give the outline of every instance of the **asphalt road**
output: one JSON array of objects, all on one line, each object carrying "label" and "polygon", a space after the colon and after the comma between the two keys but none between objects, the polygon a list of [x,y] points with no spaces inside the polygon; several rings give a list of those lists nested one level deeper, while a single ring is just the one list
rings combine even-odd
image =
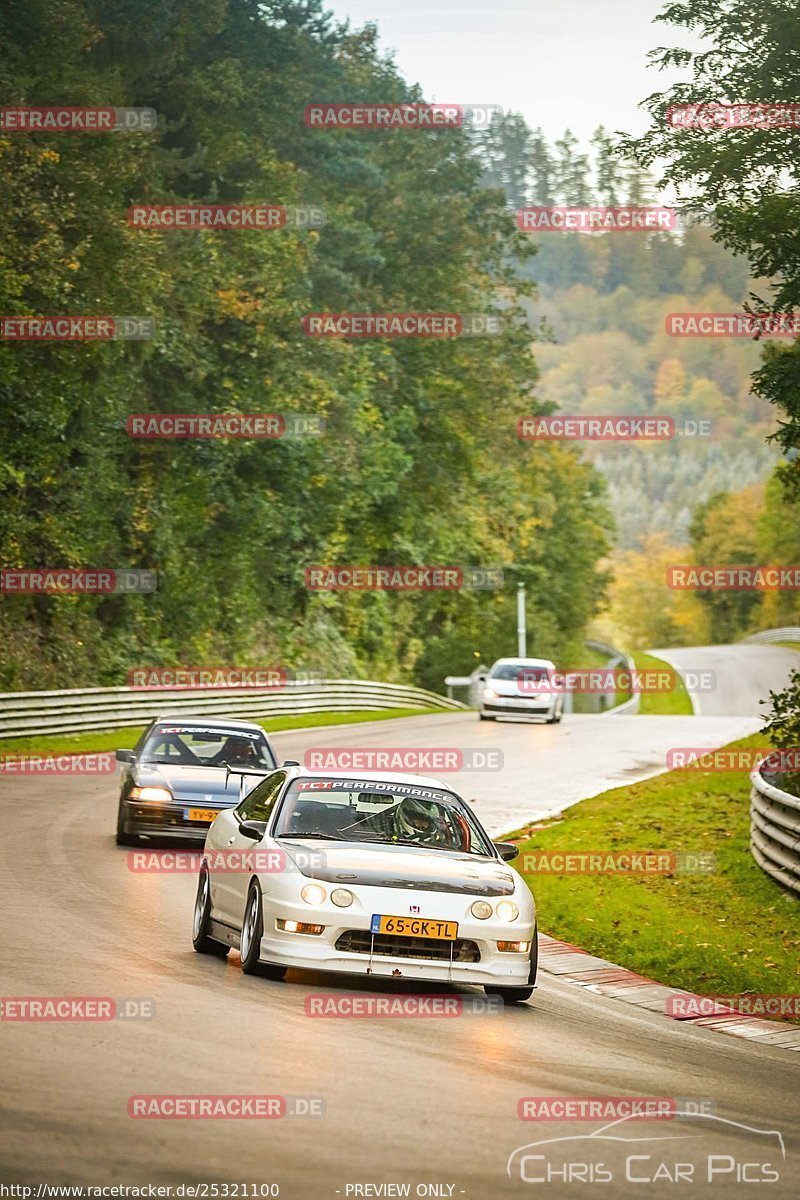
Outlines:
[{"label": "asphalt road", "polygon": [[[510,1177],[505,1166],[513,1150],[540,1139],[581,1137],[543,1151],[551,1162],[568,1149],[579,1178],[609,1169],[614,1179],[600,1194],[646,1196],[709,1195],[712,1186],[730,1196],[796,1196],[800,1187],[797,1055],[680,1024],[542,974],[532,1001],[516,1009],[450,1018],[312,1019],[303,1005],[309,994],[355,991],[347,978],[291,972],[283,984],[242,975],[234,952],[225,963],[195,955],[189,939],[195,880],[189,875],[131,873],[126,851],[113,845],[116,780],[88,778],[0,780],[3,996],[93,996],[149,1000],[156,1008],[151,1018],[92,1022],[0,1022],[4,1081],[0,1094],[0,1180],[11,1183],[170,1185],[193,1183],[277,1184],[285,1200],[404,1194],[380,1185],[409,1186],[409,1195],[464,1196],[480,1200],[531,1195],[534,1189],[559,1197],[581,1194],[587,1183],[558,1176],[549,1184],[524,1182],[516,1159]],[[494,833],[614,783],[663,770],[662,750],[691,736],[691,744],[718,744],[755,726],[752,716],[703,718],[569,717],[558,727],[482,724],[470,713],[280,735],[280,754],[299,759],[310,746],[451,746],[503,750],[502,772],[463,772],[458,780]],[[610,1096],[690,1098],[713,1109],[714,1119],[640,1122],[613,1131],[618,1138],[670,1138],[660,1144],[585,1141],[598,1122],[532,1123],[516,1116],[521,1097]],[[303,1098],[324,1115],[263,1120],[136,1120],[128,1116],[128,1097],[145,1094],[241,1094]],[[522,1165],[528,1180],[547,1168],[531,1156]],[[625,1183],[624,1155],[636,1155],[629,1174],[654,1182]],[[678,1161],[683,1163],[683,1184],[671,1182]],[[397,983],[391,993],[426,990]],[[708,1184],[709,1155],[719,1175]],[[773,1170],[778,1182],[758,1183]]]},{"label": "asphalt road", "polygon": [[785,685],[791,668],[800,668],[800,653],[787,647],[739,643],[731,645],[659,649],[650,652],[667,661],[684,677],[688,674],[696,677],[703,672],[712,672],[713,688],[692,692],[695,713],[700,716],[763,714],[768,704],[770,690],[781,690]]}]

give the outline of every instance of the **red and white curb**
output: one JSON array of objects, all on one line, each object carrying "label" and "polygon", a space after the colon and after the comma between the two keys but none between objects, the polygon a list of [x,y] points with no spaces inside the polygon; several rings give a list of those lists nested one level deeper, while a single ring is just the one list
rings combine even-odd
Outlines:
[{"label": "red and white curb", "polygon": [[604,959],[596,957],[570,944],[539,933],[539,967],[563,980],[636,1006],[660,1013],[668,1019],[708,1028],[763,1044],[800,1051],[800,1027],[784,1022],[736,1013],[708,1016],[669,1015],[666,1002],[677,997],[696,1002],[698,1010],[705,998],[693,993],[665,986]]}]

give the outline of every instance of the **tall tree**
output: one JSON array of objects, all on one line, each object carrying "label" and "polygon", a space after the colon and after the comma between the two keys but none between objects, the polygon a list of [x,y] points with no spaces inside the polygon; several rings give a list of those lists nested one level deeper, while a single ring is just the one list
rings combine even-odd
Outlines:
[{"label": "tall tree", "polygon": [[[753,311],[778,313],[795,312],[800,306],[800,248],[796,233],[800,208],[800,129],[797,124],[727,128],[710,121],[700,128],[675,128],[668,122],[668,111],[672,106],[762,103],[795,107],[800,90],[800,11],[795,0],[774,0],[754,6],[746,0],[682,0],[667,5],[657,20],[692,31],[702,44],[703,49],[659,48],[650,55],[657,67],[690,70],[691,79],[652,96],[645,102],[655,122],[641,139],[626,138],[625,147],[643,165],[661,165],[661,186],[673,185],[682,204],[694,211],[713,211],[713,238],[748,258],[753,278],[770,280],[770,286],[749,299]],[[756,391],[778,408],[782,424],[773,436],[785,451],[800,451],[800,340],[778,340],[766,344],[761,367],[754,375]],[[800,460],[796,456],[782,478],[791,492],[800,497]]]}]

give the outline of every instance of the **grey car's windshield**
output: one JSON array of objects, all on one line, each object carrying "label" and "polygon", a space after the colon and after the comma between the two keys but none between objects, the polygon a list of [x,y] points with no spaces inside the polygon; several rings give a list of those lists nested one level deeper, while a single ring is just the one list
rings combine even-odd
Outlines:
[{"label": "grey car's windshield", "polygon": [[385,845],[416,845],[432,849],[494,857],[493,846],[467,807],[453,792],[390,781],[321,779],[296,779],[289,788],[281,806],[275,831],[275,837],[315,838]]},{"label": "grey car's windshield", "polygon": [[155,727],[147,739],[140,756],[143,762],[165,765],[201,767],[230,767],[274,768],[276,764],[265,737],[260,731],[218,726],[176,722],[161,724]]}]

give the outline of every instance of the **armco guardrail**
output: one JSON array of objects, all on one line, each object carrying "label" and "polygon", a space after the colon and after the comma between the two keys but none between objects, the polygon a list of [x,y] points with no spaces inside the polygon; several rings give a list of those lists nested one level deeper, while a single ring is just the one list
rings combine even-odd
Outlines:
[{"label": "armco guardrail", "polygon": [[[585,644],[591,649],[607,654],[609,659],[609,667],[618,664],[631,674],[636,670],[635,664],[632,658],[623,652],[606,644],[592,640],[587,640]],[[640,704],[640,693],[634,693],[629,700],[614,705],[602,711],[610,715],[636,714],[639,710]]]},{"label": "armco guardrail", "polygon": [[132,689],[127,687],[10,693],[0,693],[0,739],[40,733],[68,733],[142,725],[161,714],[193,713],[210,715],[277,716],[327,711],[374,710],[409,707],[462,710],[465,705],[421,688],[359,680],[341,680],[289,681],[281,689]]},{"label": "armco guardrail", "polygon": [[769,783],[761,773],[760,768],[751,773],[751,823],[750,846],[753,857],[762,869],[787,888],[800,894],[800,798],[792,795]]},{"label": "armco guardrail", "polygon": [[764,643],[766,644],[787,641],[792,641],[800,643],[800,627],[783,627],[781,628],[771,629],[747,636],[743,641],[747,643]]}]

